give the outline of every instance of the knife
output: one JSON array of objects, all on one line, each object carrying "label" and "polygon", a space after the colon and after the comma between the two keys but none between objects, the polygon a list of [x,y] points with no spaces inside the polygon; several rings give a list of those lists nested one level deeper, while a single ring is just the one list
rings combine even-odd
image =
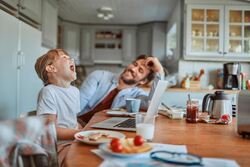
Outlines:
[{"label": "knife", "polygon": [[171,110],[171,108],[169,108],[166,104],[162,102],[161,105],[165,107],[166,109]]}]

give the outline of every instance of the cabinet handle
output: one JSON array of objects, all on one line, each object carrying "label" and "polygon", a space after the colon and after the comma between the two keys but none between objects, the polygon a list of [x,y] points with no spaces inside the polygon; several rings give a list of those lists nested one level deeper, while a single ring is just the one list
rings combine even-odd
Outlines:
[{"label": "cabinet handle", "polygon": [[222,54],[222,52],[220,51],[217,53]]},{"label": "cabinet handle", "polygon": [[223,54],[227,54],[227,52],[223,52]]},{"label": "cabinet handle", "polygon": [[24,52],[20,51],[18,51],[17,56],[18,61],[17,59],[18,63],[17,61],[18,65],[17,66],[18,69],[22,69],[22,68],[25,63],[25,61]]},{"label": "cabinet handle", "polygon": [[21,9],[23,10],[26,9],[24,5],[23,7],[22,4],[18,3],[17,6]]}]

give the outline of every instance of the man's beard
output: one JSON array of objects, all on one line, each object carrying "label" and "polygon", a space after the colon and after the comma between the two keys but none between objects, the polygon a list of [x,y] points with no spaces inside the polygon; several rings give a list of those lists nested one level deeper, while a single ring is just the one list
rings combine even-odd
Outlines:
[{"label": "man's beard", "polygon": [[[138,81],[133,79],[127,79],[122,75],[124,74],[126,70],[121,74],[121,79],[125,84],[130,85],[138,85],[139,83],[140,82],[145,80],[146,78],[146,77]],[[129,69],[127,70],[130,71],[132,73]]]},{"label": "man's beard", "polygon": [[126,79],[122,76],[121,75],[121,79],[125,84],[130,85],[134,85],[138,83],[138,82],[132,79]]}]

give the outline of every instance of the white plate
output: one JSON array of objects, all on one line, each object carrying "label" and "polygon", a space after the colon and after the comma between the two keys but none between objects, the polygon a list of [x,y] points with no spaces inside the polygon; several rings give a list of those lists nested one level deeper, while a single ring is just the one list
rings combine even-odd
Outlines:
[{"label": "white plate", "polygon": [[135,117],[133,116],[137,113],[131,113],[123,111],[117,111],[109,110],[105,113],[108,115],[113,116],[128,116]]},{"label": "white plate", "polygon": [[140,156],[151,152],[153,148],[146,152],[140,153],[132,153],[128,154],[124,153],[117,153],[112,151],[109,147],[109,143],[107,143],[99,145],[99,149],[105,152],[105,153],[109,153],[108,154],[120,157],[129,157]]},{"label": "white plate", "polygon": [[[75,139],[82,142],[87,144],[96,145],[109,142],[114,138],[117,138],[122,139],[126,137],[125,135],[119,132],[114,131],[102,130],[88,130],[90,131],[85,131],[79,132],[74,135]],[[95,141],[91,140],[89,140],[88,136],[92,134],[97,134],[95,133],[100,133],[108,135],[108,137],[102,137]]]}]

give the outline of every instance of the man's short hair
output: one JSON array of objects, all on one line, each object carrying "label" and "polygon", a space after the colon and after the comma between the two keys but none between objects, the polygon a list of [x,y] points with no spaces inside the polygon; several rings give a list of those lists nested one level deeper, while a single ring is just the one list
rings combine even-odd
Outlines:
[{"label": "man's short hair", "polygon": [[38,58],[35,64],[35,69],[39,78],[43,81],[44,85],[48,84],[48,77],[47,73],[46,68],[47,65],[51,65],[54,60],[59,56],[62,54],[68,55],[68,54],[65,50],[61,49],[53,49],[47,52],[47,53],[43,55]]},{"label": "man's short hair", "polygon": [[[145,81],[145,78],[147,82],[143,85],[146,85],[150,83],[150,82],[154,80],[156,73],[154,71],[150,70],[149,74],[144,78]],[[139,55],[136,59],[135,61],[143,59],[147,59],[149,57],[154,57],[150,55]]]}]

